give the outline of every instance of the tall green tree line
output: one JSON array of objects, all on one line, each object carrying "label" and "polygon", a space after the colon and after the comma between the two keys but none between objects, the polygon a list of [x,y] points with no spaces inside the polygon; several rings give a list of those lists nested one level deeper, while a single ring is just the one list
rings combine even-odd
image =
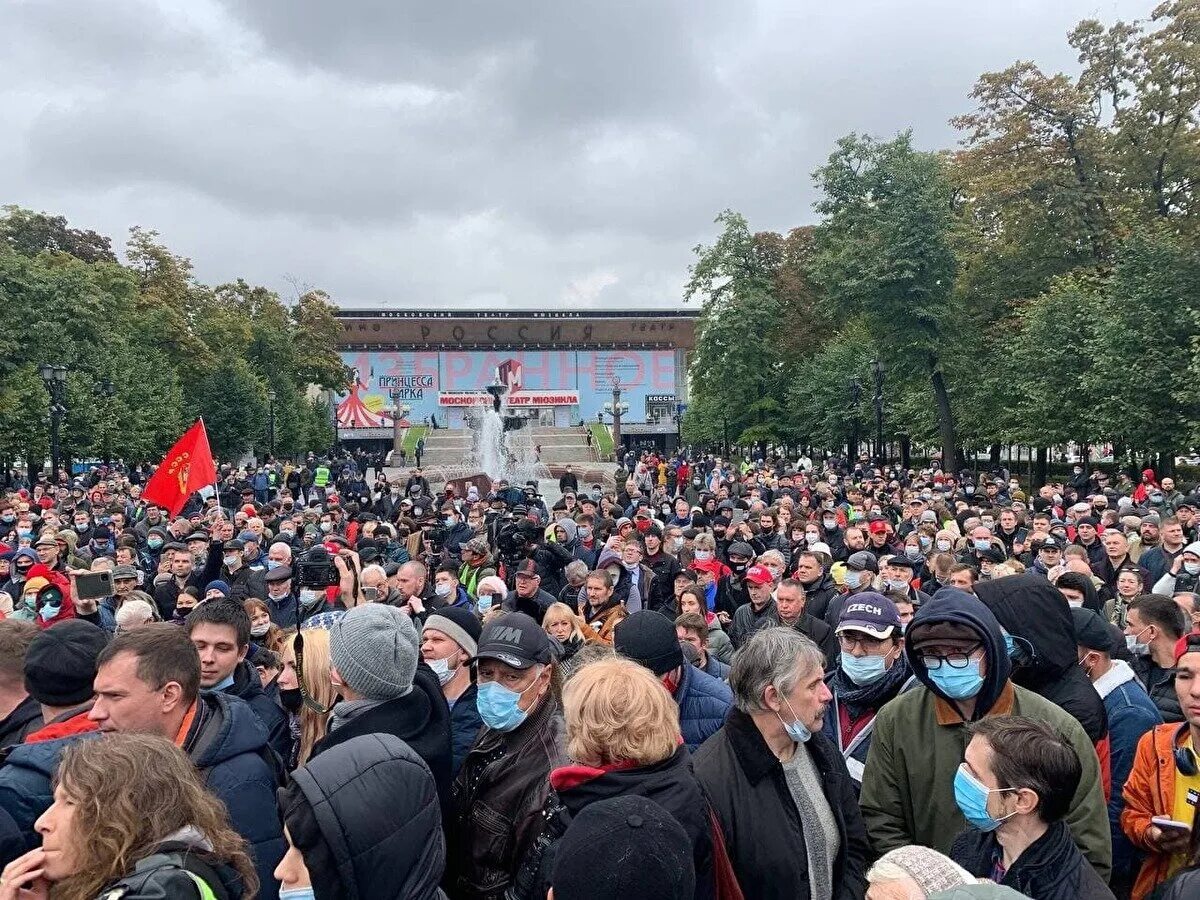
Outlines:
[{"label": "tall green tree line", "polygon": [[194,419],[203,416],[214,452],[227,461],[250,449],[263,454],[268,446],[268,392],[274,392],[276,453],[293,455],[329,447],[333,437],[328,406],[309,396],[309,385],[332,389],[344,386],[345,370],[335,348],[338,329],[330,299],[320,291],[309,291],[289,305],[273,292],[240,280],[212,288],[196,281],[189,260],[168,250],[153,231],[132,228],[122,265],[108,237],[71,227],[64,218],[7,206],[0,218],[0,459],[28,460],[38,468],[49,448],[48,396],[37,370],[44,363],[68,367],[63,446],[71,457],[155,462]]},{"label": "tall green tree line", "polygon": [[[699,247],[684,298],[702,303],[685,434],[690,440],[719,444],[718,428],[740,445],[783,440],[832,449],[844,447],[857,426],[865,439],[873,423],[871,361],[878,358],[886,368],[886,438],[911,438],[955,460],[967,449],[1016,444],[1042,448],[1073,442],[1110,442],[1127,459],[1171,461],[1175,452],[1200,444],[1200,362],[1200,193],[1200,0],[1161,3],[1144,22],[1081,22],[1066,38],[1080,60],[1077,74],[1045,73],[1029,61],[981,76],[970,95],[975,107],[954,119],[961,145],[941,152],[918,151],[907,132],[885,141],[854,134],[842,139],[816,174],[818,225],[789,234],[755,233],[741,215],[727,210],[716,219],[722,233],[713,244]],[[856,404],[850,386],[856,378],[863,389]]]}]

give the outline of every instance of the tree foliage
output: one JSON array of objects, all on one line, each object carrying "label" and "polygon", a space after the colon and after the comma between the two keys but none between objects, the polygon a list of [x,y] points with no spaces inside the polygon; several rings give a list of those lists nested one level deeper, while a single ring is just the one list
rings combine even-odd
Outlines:
[{"label": "tree foliage", "polygon": [[275,392],[276,449],[290,455],[328,448],[333,440],[328,407],[308,396],[309,385],[332,389],[344,383],[344,369],[336,349],[337,325],[328,295],[311,290],[289,306],[270,290],[240,280],[211,289],[195,280],[189,260],[166,249],[154,231],[131,228],[124,266],[115,259],[108,237],[70,227],[64,218],[7,206],[0,220],[0,457],[31,459],[37,467],[48,451],[47,394],[36,369],[45,362],[69,369],[63,437],[64,452],[75,458],[122,458],[128,461],[155,461],[196,417],[203,416],[214,450],[226,458],[267,449],[268,391]]},{"label": "tree foliage", "polygon": [[[818,173],[820,223],[788,234],[755,233],[743,217],[728,210],[717,220],[723,231],[714,245],[700,248],[684,298],[703,297],[687,438],[713,441],[725,416],[735,434],[770,440],[774,435],[832,450],[846,446],[856,417],[864,440],[873,430],[871,358],[886,361],[885,438],[903,434],[950,455],[959,449],[1017,443],[1046,448],[1072,442],[1113,442],[1144,458],[1171,455],[1200,442],[1200,417],[1195,388],[1200,377],[1200,287],[1197,283],[1200,155],[1200,0],[1162,2],[1143,22],[1080,22],[1066,38],[1079,59],[1073,73],[1046,73],[1028,60],[980,77],[971,94],[973,107],[954,119],[962,144],[951,153],[919,152],[906,132],[889,141],[851,134],[839,141]],[[768,398],[779,404],[773,433],[763,432],[752,411]],[[849,383],[857,376],[863,388],[858,409],[853,409]]]}]

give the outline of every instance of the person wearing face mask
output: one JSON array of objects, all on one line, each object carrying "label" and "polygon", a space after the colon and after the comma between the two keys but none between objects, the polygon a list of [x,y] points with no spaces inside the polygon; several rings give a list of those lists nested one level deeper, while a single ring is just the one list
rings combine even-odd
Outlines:
[{"label": "person wearing face mask", "polygon": [[239,601],[251,597],[262,599],[266,598],[265,572],[252,570],[245,565],[244,558],[245,545],[240,539],[232,539],[227,541],[213,540],[210,546],[202,580],[206,584],[210,581],[218,579],[227,583],[230,587],[230,597]]},{"label": "person wearing face mask", "polygon": [[924,569],[924,561],[920,558],[918,550],[918,562],[914,562],[909,554],[896,554],[884,559],[881,573],[884,581],[883,590],[893,594],[901,594],[907,596],[918,606],[928,602],[931,596],[913,586],[913,581],[920,577],[920,569]]},{"label": "person wearing face mask", "polygon": [[477,707],[477,687],[472,678],[471,667],[468,662],[477,652],[481,629],[479,621],[468,609],[446,608],[433,613],[427,618],[422,630],[421,654],[424,661],[437,676],[450,711],[450,721],[452,756],[452,776],[457,774],[483,725]]},{"label": "person wearing face mask", "polygon": [[673,605],[673,589],[675,577],[681,570],[680,562],[667,551],[664,545],[661,527],[653,524],[642,536],[645,551],[642,561],[642,567],[652,573],[653,577],[650,582],[649,608],[677,613]]},{"label": "person wearing face mask", "polygon": [[1139,597],[1129,606],[1124,630],[1128,649],[1133,655],[1131,666],[1167,723],[1180,722],[1184,717],[1175,688],[1175,645],[1191,626],[1178,606],[1171,598],[1152,594]]},{"label": "person wearing face mask", "polygon": [[895,603],[889,598],[875,592],[864,592],[844,609],[837,630],[837,639],[840,651],[837,666],[825,679],[832,695],[823,721],[822,732],[842,754],[857,795],[860,788],[870,746],[875,716],[884,705],[917,684],[903,655],[903,639],[900,616]]},{"label": "person wearing face mask", "polygon": [[830,598],[825,610],[824,620],[831,629],[835,629],[840,621],[841,611],[854,595],[867,591],[874,591],[874,579],[879,571],[878,562],[874,554],[868,551],[860,551],[853,554],[847,559],[843,578],[846,593]]},{"label": "person wearing face mask", "polygon": [[964,759],[953,780],[957,805],[970,826],[955,839],[949,857],[977,877],[986,878],[1040,900],[1074,900],[1085,897],[1100,900],[1115,900],[1112,891],[1079,851],[1064,820],[1084,770],[1074,746],[1042,722],[1018,716],[987,718],[972,725]]},{"label": "person wearing face mask", "polygon": [[1138,743],[1143,735],[1162,722],[1161,715],[1126,661],[1111,658],[1118,646],[1110,626],[1093,610],[1076,607],[1071,612],[1080,666],[1103,701],[1109,726],[1112,783],[1118,788],[1109,795],[1108,810],[1113,846],[1113,889],[1127,896],[1136,872],[1136,853],[1121,828],[1120,819],[1124,804],[1121,788],[1128,781]]},{"label": "person wearing face mask", "polygon": [[[0,590],[9,595],[16,601],[20,598],[23,584],[28,577],[29,570],[40,562],[37,552],[31,548],[22,548],[15,551],[11,556],[9,577]],[[14,601],[15,607],[20,605]]]},{"label": "person wearing face mask", "polygon": [[1200,541],[1186,545],[1171,561],[1169,571],[1158,579],[1153,586],[1153,593],[1167,596],[1182,592],[1195,592],[1200,590]]},{"label": "person wearing face mask", "polygon": [[862,897],[865,891],[864,871],[870,849],[853,787],[842,756],[821,732],[826,709],[832,698],[824,680],[822,653],[809,639],[792,629],[769,628],[755,633],[735,657],[730,677],[734,705],[723,727],[695,753],[694,770],[722,827],[735,876],[745,896],[770,900],[801,897]]},{"label": "person wearing face mask", "polygon": [[954,777],[970,737],[966,725],[993,716],[1022,715],[1044,722],[1069,740],[1083,764],[1083,776],[1072,796],[1066,819],[1076,842],[1103,879],[1111,868],[1111,845],[1099,761],[1087,733],[1074,717],[1047,699],[1012,682],[1012,666],[1000,624],[990,610],[974,596],[953,588],[944,588],[916,613],[905,634],[905,658],[920,683],[880,709],[874,720],[874,733],[863,776],[861,806],[875,853],[911,844],[947,848],[967,823],[955,800]]},{"label": "person wearing face mask", "polygon": [[474,659],[478,683],[477,708],[485,726],[467,755],[453,786],[453,810],[446,823],[451,847],[448,869],[452,874],[451,895],[464,900],[490,900],[504,895],[542,827],[541,814],[550,792],[549,772],[567,763],[565,727],[553,682],[556,678],[552,641],[538,623],[523,613],[507,613],[489,622],[482,630]]},{"label": "person wearing face mask", "polygon": [[470,610],[475,605],[466,589],[461,585],[458,579],[458,567],[451,565],[444,565],[435,572],[434,591],[436,597],[434,608],[460,608]]},{"label": "person wearing face mask", "polygon": [[438,677],[420,660],[418,635],[410,617],[388,604],[372,603],[352,608],[329,627],[330,679],[342,700],[333,707],[327,733],[313,748],[313,758],[358,736],[375,733],[390,734],[406,742],[427,763],[434,776],[443,804],[448,803],[452,761],[449,712]]}]

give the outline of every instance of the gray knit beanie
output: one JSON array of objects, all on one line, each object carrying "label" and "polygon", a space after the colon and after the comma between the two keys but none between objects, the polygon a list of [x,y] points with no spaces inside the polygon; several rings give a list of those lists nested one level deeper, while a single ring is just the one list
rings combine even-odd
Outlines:
[{"label": "gray knit beanie", "polygon": [[902,873],[913,879],[927,895],[937,892],[972,884],[975,880],[971,874],[947,857],[934,849],[919,845],[908,845],[891,850],[879,858],[868,874],[868,883],[872,883],[873,877],[880,881],[896,880],[897,874]]},{"label": "gray knit beanie", "polygon": [[329,637],[331,661],[345,684],[366,699],[384,701],[404,696],[411,691],[418,660],[419,641],[411,619],[397,608],[381,603],[371,603],[351,609],[329,628]]}]

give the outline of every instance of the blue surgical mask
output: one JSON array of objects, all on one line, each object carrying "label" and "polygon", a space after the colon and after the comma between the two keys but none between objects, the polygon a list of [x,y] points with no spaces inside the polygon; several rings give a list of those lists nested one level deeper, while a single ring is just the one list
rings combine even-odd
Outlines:
[{"label": "blue surgical mask", "polygon": [[42,621],[49,621],[57,616],[61,610],[61,605],[57,604],[52,604],[46,603],[41,609],[38,614]]},{"label": "blue surgical mask", "polygon": [[286,889],[281,889],[278,894],[279,900],[315,900],[314,888],[310,887],[305,887]]},{"label": "blue surgical mask", "polygon": [[491,609],[493,602],[493,596],[489,594],[490,595],[480,595],[477,599],[477,603],[478,607],[481,612],[486,612]]},{"label": "blue surgical mask", "polygon": [[[487,727],[503,732],[509,732],[520,726],[528,716],[528,712],[518,707],[518,701],[524,692],[513,691],[496,682],[483,682],[478,685],[477,708],[481,718]],[[526,690],[537,684],[536,680]]]},{"label": "blue surgical mask", "polygon": [[163,546],[163,541],[160,539],[155,538],[147,540],[147,545],[149,549],[153,550],[157,550]]},{"label": "blue surgical mask", "polygon": [[789,710],[795,719],[791,723],[785,722],[777,712],[776,714],[790,738],[798,743],[806,743],[812,738],[812,732],[796,715],[788,700],[785,699],[785,703],[787,703]]},{"label": "blue surgical mask", "polygon": [[1015,643],[1012,635],[1005,630],[1002,630],[1002,635],[1007,655],[1011,658],[1013,656],[1015,649]]},{"label": "blue surgical mask", "polygon": [[1149,643],[1144,643],[1139,640],[1142,634],[1146,632],[1150,626],[1147,626],[1135,635],[1126,635],[1125,639],[1129,652],[1136,656],[1147,656],[1150,652],[1150,648]]},{"label": "blue surgical mask", "polygon": [[973,540],[973,545],[975,549],[982,552],[991,548],[991,542],[985,539]]},{"label": "blue surgical mask", "polygon": [[227,567],[231,567],[235,565],[239,562],[239,556],[235,554],[228,554],[223,557],[223,562]]},{"label": "blue surgical mask", "polygon": [[885,674],[887,657],[870,655],[860,657],[856,657],[846,651],[842,651],[840,657],[842,669],[854,684],[861,686],[875,682]]},{"label": "blue surgical mask", "polygon": [[1011,813],[1000,819],[993,818],[987,811],[987,801],[991,792],[1004,792],[1018,790],[1013,788],[988,789],[968,772],[964,764],[960,766],[954,779],[954,789],[956,802],[965,819],[974,827],[984,832],[994,831],[1007,819],[1016,813]]},{"label": "blue surgical mask", "polygon": [[927,666],[928,675],[936,687],[946,696],[956,700],[966,699],[977,695],[982,687],[984,678],[980,673],[980,660],[970,659],[966,668],[954,668],[942,660],[936,668]]},{"label": "blue surgical mask", "polygon": [[267,559],[266,564],[267,570],[273,570],[279,567],[282,563],[276,560]]}]

